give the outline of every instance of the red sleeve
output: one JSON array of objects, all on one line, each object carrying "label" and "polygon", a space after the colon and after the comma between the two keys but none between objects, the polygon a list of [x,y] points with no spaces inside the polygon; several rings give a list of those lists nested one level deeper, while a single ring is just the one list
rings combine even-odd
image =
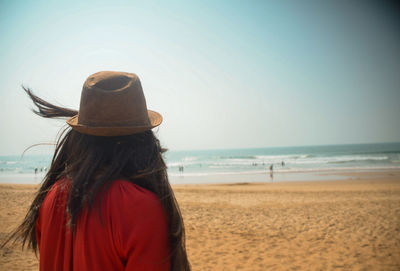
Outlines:
[{"label": "red sleeve", "polygon": [[108,206],[111,210],[110,214],[113,231],[113,239],[120,258],[125,266],[125,270],[156,270],[158,271],[169,270],[170,266],[169,256],[168,229],[167,218],[159,200],[153,193],[147,190],[126,181],[117,181],[111,186],[110,200]]}]

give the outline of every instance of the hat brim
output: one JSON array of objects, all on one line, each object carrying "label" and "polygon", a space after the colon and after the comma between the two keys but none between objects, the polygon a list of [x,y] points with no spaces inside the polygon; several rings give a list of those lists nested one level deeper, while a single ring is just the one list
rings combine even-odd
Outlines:
[{"label": "hat brim", "polygon": [[148,126],[125,126],[95,127],[83,125],[78,123],[78,115],[76,115],[66,121],[68,125],[78,132],[85,134],[97,136],[121,136],[134,134],[146,131],[154,128],[160,125],[163,119],[161,115],[154,111],[148,110],[148,114],[150,125]]}]

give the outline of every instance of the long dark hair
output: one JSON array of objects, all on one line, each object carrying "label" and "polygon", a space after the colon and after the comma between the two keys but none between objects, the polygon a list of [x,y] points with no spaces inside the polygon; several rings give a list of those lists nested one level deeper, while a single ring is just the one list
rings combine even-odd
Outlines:
[{"label": "long dark hair", "polygon": [[[67,127],[60,135],[56,147],[50,168],[30,207],[26,216],[21,224],[6,241],[21,239],[23,247],[27,246],[37,252],[36,223],[41,205],[48,192],[55,182],[64,176],[71,180],[66,207],[70,219],[69,224],[73,231],[78,217],[84,207],[92,207],[111,184],[114,180],[123,178],[153,192],[159,199],[169,219],[169,238],[171,253],[171,270],[191,270],[186,254],[184,225],[181,213],[168,179],[165,163],[162,156],[162,150],[160,143],[151,130],[136,134],[125,136],[106,137],[94,136],[79,133]],[[32,100],[37,109],[32,110],[38,115],[47,118],[66,118],[76,115],[77,111],[62,107],[56,106],[34,95],[30,89],[22,87]]]}]

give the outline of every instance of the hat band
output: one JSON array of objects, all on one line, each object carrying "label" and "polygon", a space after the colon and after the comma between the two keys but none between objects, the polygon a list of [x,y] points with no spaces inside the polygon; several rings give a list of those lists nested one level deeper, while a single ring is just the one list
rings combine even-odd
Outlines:
[{"label": "hat band", "polygon": [[78,125],[82,125],[92,127],[113,127],[142,126],[150,126],[150,122],[149,120],[145,121],[141,120],[142,121],[134,120],[114,121],[113,120],[107,121],[102,120],[101,122],[97,121],[89,120],[81,120],[78,114]]}]

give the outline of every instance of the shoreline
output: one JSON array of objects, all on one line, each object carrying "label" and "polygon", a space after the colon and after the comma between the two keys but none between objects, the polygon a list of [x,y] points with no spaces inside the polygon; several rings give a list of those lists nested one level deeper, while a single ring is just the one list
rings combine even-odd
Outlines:
[{"label": "shoreline", "polygon": [[[327,170],[303,171],[281,172],[274,172],[272,178],[269,172],[262,173],[258,172],[223,174],[210,174],[197,176],[169,174],[169,178],[171,185],[195,185],[222,184],[249,183],[270,183],[293,182],[312,181],[310,182],[321,181],[332,181],[345,180],[349,178],[356,178],[371,176],[378,174],[393,173],[391,172],[400,173],[400,168],[380,168],[378,169],[357,169],[335,170]],[[45,175],[44,173],[36,174],[17,174],[19,173],[8,174],[0,174],[0,184],[23,184],[40,185]]]},{"label": "shoreline", "polygon": [[[385,181],[396,180],[400,181],[400,170],[372,170],[370,171],[354,171],[332,172],[314,172],[312,179],[299,179],[293,178],[298,173],[293,173],[293,176],[287,180],[275,181],[254,181],[232,182],[217,182],[189,183],[171,183],[172,188],[194,187],[198,188],[199,187],[236,186],[251,185],[255,186],[260,185],[296,185],[294,186],[303,185],[315,185],[352,183],[352,181],[367,181],[380,182],[380,179],[385,179]],[[29,189],[39,187],[41,183],[26,183],[0,182],[0,187],[19,188],[17,187]],[[248,177],[253,175],[243,175]],[[302,177],[306,178],[306,174]],[[226,175],[230,177],[233,175]],[[258,175],[260,174],[253,174]]]},{"label": "shoreline", "polygon": [[245,174],[232,174],[201,176],[168,176],[172,185],[201,185],[224,184],[253,183],[273,183],[296,182],[314,182],[335,181],[359,178],[379,175],[394,174],[400,174],[400,169],[381,169],[361,170],[356,169],[352,170],[323,170],[308,172],[304,172],[274,173],[272,178],[269,173],[259,174],[261,173]]}]

